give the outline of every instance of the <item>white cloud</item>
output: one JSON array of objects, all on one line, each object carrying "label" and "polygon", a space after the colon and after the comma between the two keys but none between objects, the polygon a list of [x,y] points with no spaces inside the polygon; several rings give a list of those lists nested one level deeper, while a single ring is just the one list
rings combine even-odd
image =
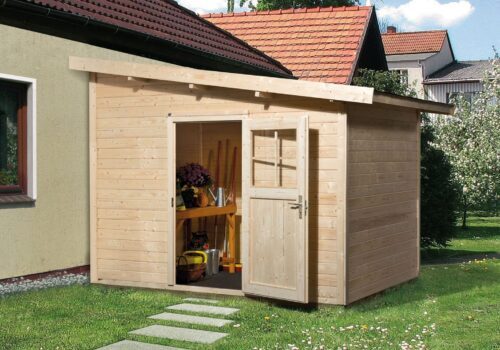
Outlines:
[{"label": "white cloud", "polygon": [[474,8],[469,0],[461,0],[442,3],[436,0],[411,0],[399,6],[382,6],[377,12],[379,17],[396,23],[401,25],[407,29],[416,29],[423,26],[448,27],[455,25],[472,14]]},{"label": "white cloud", "polygon": [[[227,12],[227,0],[178,0],[178,3],[183,6],[199,14],[214,13]],[[242,10],[248,10],[248,7],[239,8],[239,0],[235,0],[235,11]]]}]

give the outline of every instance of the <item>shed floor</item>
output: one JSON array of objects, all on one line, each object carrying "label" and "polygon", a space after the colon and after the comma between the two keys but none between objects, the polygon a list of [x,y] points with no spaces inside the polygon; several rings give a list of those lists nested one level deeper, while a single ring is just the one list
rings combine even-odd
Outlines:
[{"label": "shed floor", "polygon": [[201,287],[220,288],[225,289],[242,290],[242,278],[241,273],[237,273],[231,274],[227,272],[222,271],[215,275],[209,276],[211,277],[207,277],[197,282],[187,284],[191,286]]}]

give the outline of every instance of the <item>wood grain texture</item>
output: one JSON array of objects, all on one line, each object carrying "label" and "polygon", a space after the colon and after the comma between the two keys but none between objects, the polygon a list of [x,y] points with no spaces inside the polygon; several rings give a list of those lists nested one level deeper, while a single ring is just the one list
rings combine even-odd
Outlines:
[{"label": "wood grain texture", "polygon": [[418,276],[419,234],[418,230],[419,194],[418,186],[420,169],[418,161],[420,149],[418,141],[419,123],[414,110],[392,109],[380,105],[368,108],[350,105],[348,109],[348,158],[347,211],[346,257],[347,271],[347,303],[351,303],[367,296]]},{"label": "wood grain texture", "polygon": [[[106,84],[106,79],[99,78],[95,88],[97,92],[96,105],[96,120],[93,126],[95,144],[95,170],[91,175],[91,188],[95,193],[96,240],[93,244],[95,250],[96,276],[97,281],[114,281],[119,284],[127,285],[141,283],[145,286],[163,286],[167,280],[166,256],[167,252],[167,210],[168,206],[166,181],[168,152],[167,146],[166,119],[162,113],[140,118],[128,118],[120,114],[117,118],[107,118],[102,109],[109,104],[103,102],[100,93]],[[129,104],[134,103],[134,97],[122,97]],[[134,81],[129,83],[137,85],[142,82]],[[109,90],[119,89],[115,87]]]}]

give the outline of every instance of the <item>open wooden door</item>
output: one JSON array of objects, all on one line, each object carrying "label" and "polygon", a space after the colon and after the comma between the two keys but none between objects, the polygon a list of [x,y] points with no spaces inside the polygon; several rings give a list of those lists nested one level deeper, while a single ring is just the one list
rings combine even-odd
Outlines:
[{"label": "open wooden door", "polygon": [[242,231],[243,293],[304,303],[308,303],[308,182],[308,116],[263,119],[247,119],[243,121],[243,146]]}]

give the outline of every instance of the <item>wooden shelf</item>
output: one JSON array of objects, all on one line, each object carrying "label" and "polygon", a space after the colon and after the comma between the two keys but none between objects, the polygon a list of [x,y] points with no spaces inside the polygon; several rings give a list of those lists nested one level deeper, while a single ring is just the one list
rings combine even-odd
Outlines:
[{"label": "wooden shelf", "polygon": [[228,226],[228,257],[232,262],[230,265],[234,267],[234,263],[236,255],[236,226],[235,215],[237,211],[237,205],[232,203],[222,207],[211,206],[203,208],[190,208],[183,211],[176,211],[176,231],[178,235],[181,232],[185,221],[191,219],[212,216],[224,215],[226,218]]},{"label": "wooden shelf", "polygon": [[222,207],[210,206],[202,208],[191,208],[181,211],[176,211],[177,220],[183,220],[197,218],[202,217],[224,215],[231,214],[235,214],[237,210],[236,204],[232,203]]}]

